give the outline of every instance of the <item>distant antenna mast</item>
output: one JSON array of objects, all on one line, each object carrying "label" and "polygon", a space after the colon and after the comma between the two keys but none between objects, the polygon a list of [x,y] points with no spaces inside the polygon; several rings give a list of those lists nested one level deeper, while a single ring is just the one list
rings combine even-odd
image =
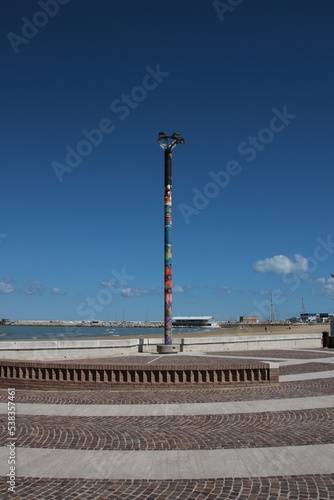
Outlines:
[{"label": "distant antenna mast", "polygon": [[303,319],[305,317],[305,313],[304,300],[302,296],[302,312],[301,310],[302,314]]},{"label": "distant antenna mast", "polygon": [[270,302],[270,322],[273,322],[274,320],[274,314],[273,305],[272,296],[272,292],[270,292],[271,301]]}]

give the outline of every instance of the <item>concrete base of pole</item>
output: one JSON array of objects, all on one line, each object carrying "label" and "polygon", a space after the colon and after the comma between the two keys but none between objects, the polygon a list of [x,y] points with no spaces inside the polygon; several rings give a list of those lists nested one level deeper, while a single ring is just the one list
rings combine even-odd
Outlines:
[{"label": "concrete base of pole", "polygon": [[174,354],[179,352],[179,345],[168,345],[162,344],[164,345],[157,345],[157,352],[161,354]]}]

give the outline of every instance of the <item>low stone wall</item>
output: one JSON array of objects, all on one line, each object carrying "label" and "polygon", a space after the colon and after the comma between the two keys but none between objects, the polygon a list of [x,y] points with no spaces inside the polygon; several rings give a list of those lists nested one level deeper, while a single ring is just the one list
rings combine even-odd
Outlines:
[{"label": "low stone wall", "polygon": [[13,361],[0,361],[0,381],[1,387],[13,387],[17,389],[66,390],[89,389],[115,389],[166,388],[192,388],[250,386],[279,384],[279,367],[277,363],[271,363],[267,362],[252,364],[245,363],[237,365],[229,363],[182,365],[178,364],[154,365],[117,365],[74,363],[52,363]]},{"label": "low stone wall", "polygon": [[317,348],[322,347],[322,334],[318,333],[312,334],[292,334],[270,335],[258,335],[227,337],[213,337],[207,338],[203,337],[197,338],[187,338],[181,339],[180,352],[191,352],[202,351],[206,352],[213,351],[227,351],[250,350],[273,349],[310,348]]},{"label": "low stone wall", "polygon": [[[157,353],[157,346],[163,344],[163,338],[148,338],[137,339],[97,340],[58,340],[0,341],[0,359],[41,360],[53,360],[99,358],[109,356],[119,356],[141,353]],[[233,336],[229,337],[220,336],[214,337],[197,337],[173,338],[173,344],[178,352],[209,352],[268,349],[301,348],[318,348],[323,346],[322,333],[304,334],[292,334],[288,333],[281,335],[270,334],[266,335]]]},{"label": "low stone wall", "polygon": [[[177,345],[181,352],[199,352],[222,351],[254,350],[269,349],[314,348],[322,347],[322,333],[298,334],[288,334],[277,334],[238,336],[224,337],[226,336],[208,337],[189,337],[173,339],[173,344]],[[156,353],[158,344],[157,339],[151,338],[147,338],[139,340],[139,352]]]},{"label": "low stone wall", "polygon": [[94,358],[113,355],[125,355],[138,353],[138,339],[108,340],[95,340],[54,340],[4,341],[0,342],[0,359],[24,359],[28,360],[65,359],[81,359]]}]

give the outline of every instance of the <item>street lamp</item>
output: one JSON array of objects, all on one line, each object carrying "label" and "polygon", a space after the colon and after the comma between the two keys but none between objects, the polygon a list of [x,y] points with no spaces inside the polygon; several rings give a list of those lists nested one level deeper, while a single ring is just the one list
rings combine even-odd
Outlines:
[{"label": "street lamp", "polygon": [[164,132],[159,132],[157,142],[164,150],[164,236],[164,345],[172,345],[172,233],[172,149],[178,144],[184,144],[185,142],[183,138],[181,138],[180,134],[175,133],[168,137]]}]

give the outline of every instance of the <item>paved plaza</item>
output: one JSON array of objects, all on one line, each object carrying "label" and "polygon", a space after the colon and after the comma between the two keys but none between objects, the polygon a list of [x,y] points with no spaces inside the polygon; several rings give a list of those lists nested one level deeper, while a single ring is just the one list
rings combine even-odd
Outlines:
[{"label": "paved plaza", "polygon": [[[198,500],[229,499],[271,500],[334,499],[334,350],[318,349],[227,352],[165,355],[143,354],[125,358],[127,362],[161,363],[167,360],[187,365],[199,356],[230,363],[272,361],[280,364],[280,382],[279,386],[199,389],[143,389],[139,390],[15,391],[16,432],[15,437],[15,492],[8,492],[9,456],[10,451],[8,429],[8,389],[0,389],[0,454],[0,498],[42,500],[103,499]],[[99,359],[103,363],[119,362],[120,358]]]}]

